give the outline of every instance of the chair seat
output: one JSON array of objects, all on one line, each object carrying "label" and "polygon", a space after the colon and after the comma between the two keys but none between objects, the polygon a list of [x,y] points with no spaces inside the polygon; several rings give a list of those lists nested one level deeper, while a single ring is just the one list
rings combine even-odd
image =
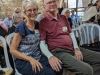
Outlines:
[{"label": "chair seat", "polygon": [[69,71],[64,68],[63,73],[63,75],[75,75],[75,74]]},{"label": "chair seat", "polygon": [[3,68],[0,70],[2,70],[6,73],[3,75],[11,75],[13,71],[12,69],[7,68]]}]

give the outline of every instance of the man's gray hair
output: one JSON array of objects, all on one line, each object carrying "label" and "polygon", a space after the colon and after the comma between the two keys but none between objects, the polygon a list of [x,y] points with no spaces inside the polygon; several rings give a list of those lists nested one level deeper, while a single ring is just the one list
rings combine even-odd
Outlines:
[{"label": "man's gray hair", "polygon": [[33,0],[24,0],[22,3],[22,10],[24,13],[25,9],[26,11],[25,6],[29,3],[36,5],[37,7],[38,9],[38,7],[37,3]]}]

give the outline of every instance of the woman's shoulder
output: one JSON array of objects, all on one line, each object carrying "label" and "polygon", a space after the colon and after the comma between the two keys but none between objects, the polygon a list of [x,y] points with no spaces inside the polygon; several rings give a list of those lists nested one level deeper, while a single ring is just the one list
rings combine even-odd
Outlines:
[{"label": "woman's shoulder", "polygon": [[23,35],[25,35],[25,32],[27,28],[26,29],[26,25],[24,21],[21,22],[16,26],[15,33],[19,32],[20,33]]},{"label": "woman's shoulder", "polygon": [[25,24],[25,22],[23,21],[19,23],[16,27],[23,27]]}]

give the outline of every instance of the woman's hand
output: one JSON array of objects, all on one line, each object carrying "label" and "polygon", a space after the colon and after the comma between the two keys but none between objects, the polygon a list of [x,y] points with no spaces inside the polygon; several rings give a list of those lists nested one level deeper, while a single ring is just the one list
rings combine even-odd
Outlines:
[{"label": "woman's hand", "polygon": [[29,61],[30,62],[32,66],[32,69],[36,74],[37,70],[39,71],[43,68],[40,62],[39,62],[35,59],[31,57]]}]

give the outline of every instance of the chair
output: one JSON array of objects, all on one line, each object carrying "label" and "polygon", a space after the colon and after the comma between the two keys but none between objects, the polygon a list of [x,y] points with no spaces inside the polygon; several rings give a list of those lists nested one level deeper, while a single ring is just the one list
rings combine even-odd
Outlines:
[{"label": "chair", "polygon": [[63,75],[75,75],[75,74],[69,71],[64,68],[63,71]]},{"label": "chair", "polygon": [[[11,42],[14,35],[14,33],[12,33],[8,35],[6,39],[7,43],[10,49]],[[23,75],[19,73],[15,66],[15,62],[14,64],[15,70],[15,75]],[[12,54],[13,61],[14,63],[14,58]]]},{"label": "chair", "polygon": [[9,65],[9,61],[8,58],[9,60],[7,50],[6,42],[4,37],[0,36],[0,40],[1,40],[4,48],[4,52],[6,64],[7,68],[12,68],[10,64]]},{"label": "chair", "polygon": [[[96,31],[98,33],[98,36],[99,36],[99,41],[100,41],[100,36],[99,35],[100,35],[100,26],[96,24],[89,24],[89,23],[86,23],[79,26],[78,30],[80,35],[80,34],[81,40],[82,43],[81,43],[83,45],[83,44],[90,44],[90,40],[91,42],[94,43],[94,39],[97,34],[96,34]],[[81,35],[84,35],[84,37],[82,37]],[[85,39],[83,40],[83,39]],[[97,31],[98,31],[98,32]],[[96,35],[95,34],[96,34]],[[91,39],[90,39],[91,38]],[[85,41],[84,40],[85,40]]]},{"label": "chair", "polygon": [[0,39],[3,45],[4,51],[5,60],[6,66],[5,70],[4,69],[4,68],[1,67],[1,64],[0,66],[0,70],[3,70],[5,71],[6,70],[6,71],[10,70],[11,71],[10,74],[11,74],[13,69],[12,68],[8,59],[9,59],[8,56],[7,48],[5,38],[1,36],[0,35]]},{"label": "chair", "polygon": [[[93,48],[92,47],[91,45],[94,45],[95,43],[94,39],[97,37],[98,38],[98,42],[100,42],[100,26],[96,24],[91,24],[91,23],[85,23],[81,25],[78,27],[78,31],[79,31],[80,37],[81,40],[80,41],[82,42],[80,44],[82,47],[86,47],[87,48],[88,47],[88,49],[93,49],[94,48],[94,52],[96,49],[95,49],[95,46],[93,46]],[[91,46],[91,48],[90,47]],[[86,46],[87,46],[87,47]],[[100,50],[99,51],[100,51]]]},{"label": "chair", "polygon": [[82,22],[80,18],[75,19],[77,18],[73,19],[72,20],[72,24],[73,24],[72,28],[74,29],[78,27],[79,27],[80,24],[81,26]]},{"label": "chair", "polygon": [[14,35],[14,33],[12,33],[8,35],[6,39],[8,46],[10,47],[12,39]]},{"label": "chair", "polygon": [[76,19],[72,19],[72,23],[73,23],[72,27],[72,31],[74,31],[75,36],[78,37],[79,37],[78,34],[77,29],[78,31],[78,27],[82,24],[81,18],[76,18],[78,19],[74,18]]}]

